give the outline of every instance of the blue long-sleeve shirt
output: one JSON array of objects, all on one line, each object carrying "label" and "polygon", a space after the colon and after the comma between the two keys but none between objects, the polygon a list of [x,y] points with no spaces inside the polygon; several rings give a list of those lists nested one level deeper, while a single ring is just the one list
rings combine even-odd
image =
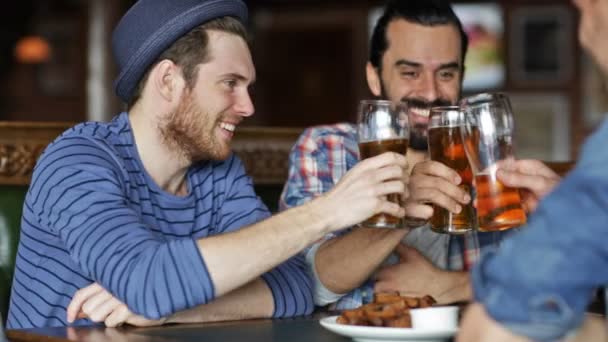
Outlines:
[{"label": "blue long-sleeve shirt", "polygon": [[608,120],[600,128],[585,144],[579,161],[576,167],[548,197],[544,199],[525,227],[511,239],[504,242],[499,251],[486,255],[473,271],[473,283],[475,299],[483,303],[490,316],[516,333],[527,336],[535,340],[552,341],[575,329],[584,318],[584,312],[596,288],[608,284],[608,148]]},{"label": "blue long-sleeve shirt", "polygon": [[[212,301],[215,297],[214,286],[196,243],[197,239],[233,231],[269,217],[268,210],[254,192],[251,180],[245,173],[240,160],[234,155],[224,161],[206,161],[192,166],[187,173],[188,195],[183,197],[174,196],[159,188],[146,172],[138,155],[127,114],[123,112],[110,123],[85,123],[72,128],[47,147],[37,164],[24,205],[21,231],[8,320],[8,328],[21,328],[66,325],[66,309],[76,291],[94,282],[101,284],[136,313],[154,319]],[[311,285],[303,258],[296,256],[262,276],[274,295],[274,317],[311,313],[313,307]],[[92,324],[87,320],[80,320],[77,324]]]}]

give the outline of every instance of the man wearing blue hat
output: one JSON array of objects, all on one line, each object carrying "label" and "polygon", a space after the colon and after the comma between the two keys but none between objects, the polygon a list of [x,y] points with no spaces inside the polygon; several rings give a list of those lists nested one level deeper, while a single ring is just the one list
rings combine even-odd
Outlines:
[{"label": "man wearing blue hat", "polygon": [[389,153],[373,158],[352,169],[333,190],[308,203],[270,218],[269,212],[256,195],[239,159],[231,153],[230,142],[239,123],[255,111],[247,89],[256,77],[242,22],[247,18],[247,7],[239,0],[140,0],[124,15],[113,34],[113,48],[120,71],[114,86],[117,94],[129,107],[108,123],[84,123],[71,128],[49,145],[37,164],[25,203],[8,322],[10,328],[75,325],[105,322],[109,327],[125,322],[137,325],[262,317],[282,317],[307,314],[313,310],[311,282],[299,251],[329,233],[354,224],[381,212],[404,217],[404,209],[383,199],[386,194],[405,191],[406,183],[402,176],[407,168],[405,157]]}]

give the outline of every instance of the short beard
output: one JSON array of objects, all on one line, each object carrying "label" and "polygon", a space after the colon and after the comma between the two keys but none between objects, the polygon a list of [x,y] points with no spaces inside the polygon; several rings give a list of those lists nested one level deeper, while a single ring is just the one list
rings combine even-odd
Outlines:
[{"label": "short beard", "polygon": [[162,141],[170,150],[174,150],[179,156],[191,163],[202,160],[211,159],[212,155],[200,147],[203,146],[210,146],[211,142],[201,127],[194,124],[194,120],[204,120],[204,116],[194,104],[193,99],[189,91],[187,89],[182,95],[180,102],[175,110],[165,115],[159,123],[158,127]]},{"label": "short beard", "polygon": [[428,149],[428,141],[427,126],[423,125],[415,125],[410,127],[410,132],[409,147],[413,150],[426,152]]}]

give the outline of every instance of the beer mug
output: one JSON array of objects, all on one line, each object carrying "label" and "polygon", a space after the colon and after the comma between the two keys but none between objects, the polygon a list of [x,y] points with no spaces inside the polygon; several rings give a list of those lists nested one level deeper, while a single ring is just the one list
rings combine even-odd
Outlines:
[{"label": "beer mug", "polygon": [[485,93],[461,99],[460,106],[464,116],[464,123],[461,127],[461,131],[466,153],[473,172],[476,195],[476,206],[479,231],[497,231],[504,230],[524,224],[526,220],[526,215],[521,204],[521,200],[518,189],[505,186],[497,179],[496,172],[499,167],[513,161],[513,132],[514,126],[511,106],[507,96],[500,93]]},{"label": "beer mug", "polygon": [[[428,131],[428,144],[430,159],[442,163],[457,172],[463,181],[458,186],[468,193],[473,199],[473,178],[472,171],[466,156],[460,128],[463,123],[463,115],[458,106],[431,107]],[[455,214],[440,206],[433,204],[433,215],[430,220],[432,230],[439,233],[458,234],[463,234],[476,228],[476,215],[472,202],[463,206],[461,213]]]},{"label": "beer mug", "polygon": [[[406,155],[409,142],[409,135],[408,114],[404,103],[394,103],[390,101],[382,100],[363,100],[359,102],[358,117],[358,140],[360,156],[361,160],[379,155],[385,152],[394,152]],[[361,223],[362,226],[371,227],[394,228],[401,228],[405,227],[405,221],[403,219],[386,214],[380,213]],[[401,205],[401,194],[389,194],[387,199]]]}]

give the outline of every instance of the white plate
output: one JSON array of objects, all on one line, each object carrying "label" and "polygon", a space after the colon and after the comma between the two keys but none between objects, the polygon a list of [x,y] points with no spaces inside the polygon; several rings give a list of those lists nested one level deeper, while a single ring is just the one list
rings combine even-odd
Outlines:
[{"label": "white plate", "polygon": [[374,342],[381,341],[385,342],[396,341],[406,341],[410,342],[419,341],[445,341],[456,334],[457,329],[438,330],[434,329],[393,328],[382,327],[355,326],[336,323],[337,315],[320,319],[320,324],[325,328],[337,334],[353,338],[355,341],[364,342]]}]

